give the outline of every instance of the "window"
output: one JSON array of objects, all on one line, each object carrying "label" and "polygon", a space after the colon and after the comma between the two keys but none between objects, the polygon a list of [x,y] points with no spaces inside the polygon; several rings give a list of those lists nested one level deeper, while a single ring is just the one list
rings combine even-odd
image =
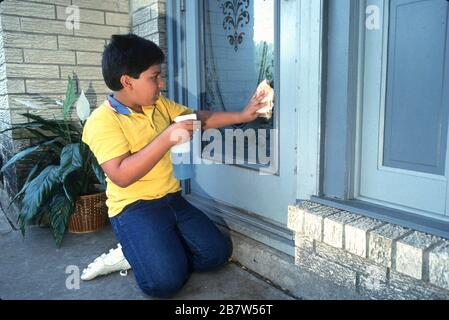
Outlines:
[{"label": "window", "polygon": [[[245,107],[260,82],[266,79],[276,91],[278,71],[278,38],[277,17],[278,9],[276,0],[236,0],[232,1],[216,0],[205,0],[200,11],[200,33],[204,46],[201,51],[202,55],[201,60],[202,75],[201,84],[202,90],[201,109],[217,112],[239,112]],[[276,102],[272,114],[265,118],[261,117],[251,123],[237,125],[220,130],[223,148],[223,155],[212,155],[214,159],[221,158],[221,160],[232,158],[234,163],[248,167],[259,167],[264,165],[259,156],[258,152],[253,152],[262,148],[269,155],[271,147],[275,145],[270,139],[274,139],[271,129],[276,129],[278,120]],[[234,135],[231,146],[225,136]]]}]

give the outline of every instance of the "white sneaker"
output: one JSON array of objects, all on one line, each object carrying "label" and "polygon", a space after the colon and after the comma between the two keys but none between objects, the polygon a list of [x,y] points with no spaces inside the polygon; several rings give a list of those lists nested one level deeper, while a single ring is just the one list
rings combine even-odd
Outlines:
[{"label": "white sneaker", "polygon": [[108,254],[104,253],[100,256],[96,258],[93,262],[89,264],[87,268],[83,270],[81,277],[82,280],[91,280],[98,276],[107,274],[119,271],[121,275],[126,276],[128,269],[131,269],[131,267],[126,259],[123,254],[120,243],[116,249],[110,249]]}]

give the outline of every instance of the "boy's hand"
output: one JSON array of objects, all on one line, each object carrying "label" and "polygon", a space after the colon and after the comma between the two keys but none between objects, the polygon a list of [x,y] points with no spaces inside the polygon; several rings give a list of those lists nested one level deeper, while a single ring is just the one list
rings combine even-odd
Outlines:
[{"label": "boy's hand", "polygon": [[266,102],[263,102],[263,100],[266,96],[266,92],[256,92],[252,97],[248,104],[240,114],[241,120],[242,123],[254,121],[259,115],[257,111],[262,108],[266,105]]},{"label": "boy's hand", "polygon": [[164,132],[167,136],[169,140],[172,145],[180,144],[188,141],[191,140],[193,135],[195,122],[194,120],[185,120],[187,121],[183,121],[176,123],[174,123],[167,128]]}]

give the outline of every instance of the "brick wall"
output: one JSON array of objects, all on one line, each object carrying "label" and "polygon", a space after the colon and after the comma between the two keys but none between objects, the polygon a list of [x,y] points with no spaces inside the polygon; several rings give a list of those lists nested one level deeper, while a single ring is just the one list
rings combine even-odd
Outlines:
[{"label": "brick wall", "polygon": [[[5,57],[3,41],[2,22],[2,18],[0,14],[0,112],[8,107],[6,99],[4,99],[6,92],[6,79],[5,74],[6,76],[5,63]],[[3,145],[4,145],[3,141],[4,139],[2,135],[0,135],[0,165],[3,165],[4,161],[3,149],[4,149]],[[0,188],[2,189],[4,188],[3,183],[3,179],[4,175],[0,171]],[[0,132],[4,126],[0,120]]]},{"label": "brick wall", "polygon": [[295,264],[304,270],[311,272],[363,296],[376,299],[449,299],[449,241],[445,239],[395,225],[364,217],[341,210],[306,201],[300,205],[289,207],[288,220],[288,227],[295,232]]},{"label": "brick wall", "polygon": [[[26,120],[20,114],[29,111],[44,116],[62,118],[61,108],[50,100],[43,110],[29,110],[14,99],[31,100],[39,95],[51,98],[64,98],[68,75],[75,73],[78,80],[77,92],[84,90],[93,108],[103,101],[109,90],[103,82],[101,68],[101,54],[111,35],[130,32],[129,0],[104,0],[100,1],[83,0],[5,0],[0,5],[0,129]],[[3,163],[19,150],[30,143],[29,137],[22,135],[17,136],[1,135],[0,153]],[[3,190],[10,196],[16,192],[18,183],[30,166],[25,164],[8,170],[3,176]],[[73,23],[79,9],[79,24]]]},{"label": "brick wall", "polygon": [[[167,56],[166,28],[166,21],[165,0],[131,0],[130,5],[132,32],[140,36],[150,40],[159,45],[159,46]],[[164,78],[167,75],[166,64],[162,64],[162,71]],[[166,94],[167,90],[164,90],[163,94]]]}]

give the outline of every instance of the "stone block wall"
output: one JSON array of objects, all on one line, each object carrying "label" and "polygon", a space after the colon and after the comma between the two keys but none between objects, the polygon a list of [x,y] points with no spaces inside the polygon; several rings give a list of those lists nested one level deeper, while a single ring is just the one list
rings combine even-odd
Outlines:
[{"label": "stone block wall", "polygon": [[[132,32],[142,37],[150,40],[157,44],[162,49],[166,56],[166,62],[168,53],[167,49],[166,30],[166,10],[165,0],[131,0],[130,4],[131,10],[131,18]],[[165,62],[162,66],[163,77],[166,77],[167,73],[167,66]],[[163,94],[167,94],[167,90],[163,90]]]},{"label": "stone block wall", "polygon": [[334,283],[352,290],[356,293],[375,299],[449,299],[449,240],[361,216],[312,202],[306,201],[299,205],[289,207],[288,218],[288,227],[295,232],[295,264],[300,267]]},{"label": "stone block wall", "polygon": [[[104,0],[100,1],[82,0],[5,0],[0,5],[0,130],[14,124],[26,121],[21,114],[25,112],[31,112],[47,117],[62,117],[61,108],[51,99],[64,98],[68,76],[74,72],[78,81],[77,92],[84,91],[93,108],[103,101],[109,90],[104,83],[101,70],[101,54],[111,35],[130,32],[129,0]],[[1,162],[5,163],[11,156],[31,142],[27,135],[12,136],[8,134],[0,136],[1,141],[0,154]],[[9,197],[17,192],[18,183],[28,170],[30,164],[26,163],[6,171],[2,178],[2,189]],[[29,109],[16,101],[18,99],[31,101],[40,96],[50,98],[41,110]],[[74,107],[72,116],[76,119]]]}]

